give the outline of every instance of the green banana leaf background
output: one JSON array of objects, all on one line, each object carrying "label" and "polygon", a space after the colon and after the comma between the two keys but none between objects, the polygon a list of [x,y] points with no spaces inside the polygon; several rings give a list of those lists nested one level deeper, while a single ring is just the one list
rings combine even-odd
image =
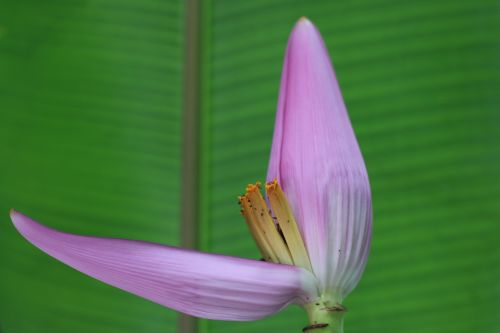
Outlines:
[{"label": "green banana leaf background", "polygon": [[[63,265],[30,245],[15,231],[7,214],[12,207],[50,226],[74,233],[144,240],[182,246],[181,233],[192,232],[198,249],[250,258],[260,257],[240,214],[236,198],[250,181],[265,180],[284,50],[290,30],[299,17],[308,16],[320,29],[332,56],[353,125],[366,161],[373,190],[374,230],[371,255],[359,287],[344,301],[349,310],[344,327],[347,333],[445,333],[500,333],[500,2],[485,0],[448,1],[338,0],[200,1],[160,0],[0,0],[0,333],[97,333],[178,332],[182,329],[177,313],[94,280]],[[257,322],[200,321],[191,332],[299,332],[308,322],[299,307],[291,307],[278,314]],[[196,149],[194,201],[187,202],[184,196],[185,147]],[[194,101],[186,99],[186,72],[190,70],[189,45],[197,45]],[[197,105],[195,143],[183,132],[187,103]],[[196,211],[196,228],[184,229],[182,209]],[[189,17],[197,19],[196,40],[189,40]]]}]

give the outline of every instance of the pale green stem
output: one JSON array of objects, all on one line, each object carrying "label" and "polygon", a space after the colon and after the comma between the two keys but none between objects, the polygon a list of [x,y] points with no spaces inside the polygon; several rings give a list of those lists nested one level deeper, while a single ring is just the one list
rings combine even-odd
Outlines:
[{"label": "pale green stem", "polygon": [[310,325],[304,328],[303,332],[308,333],[343,333],[343,320],[346,310],[342,305],[338,304],[334,306],[327,306],[322,302],[314,302],[304,305],[304,308],[308,315]]}]

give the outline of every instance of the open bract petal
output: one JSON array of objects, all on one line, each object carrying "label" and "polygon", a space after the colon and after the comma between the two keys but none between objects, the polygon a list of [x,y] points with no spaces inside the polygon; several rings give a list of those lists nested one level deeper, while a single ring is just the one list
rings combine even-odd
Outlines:
[{"label": "open bract petal", "polygon": [[337,291],[339,299],[345,297],[357,283],[364,268],[370,245],[372,216],[370,187],[366,170],[326,48],[319,33],[312,23],[306,19],[301,19],[296,25],[289,39],[283,69],[280,94],[267,180],[277,179],[283,188],[293,210],[308,251],[314,273],[322,284],[323,291]]},{"label": "open bract petal", "polygon": [[11,218],[18,231],[30,242],[48,254],[77,270],[104,282],[168,307],[190,315],[211,319],[234,320],[244,321],[258,319],[276,312],[290,303],[301,304],[317,297],[317,287],[313,275],[303,269],[293,266],[275,264],[219,255],[203,253],[139,241],[81,236],[64,233],[46,227],[17,212],[11,211]]}]

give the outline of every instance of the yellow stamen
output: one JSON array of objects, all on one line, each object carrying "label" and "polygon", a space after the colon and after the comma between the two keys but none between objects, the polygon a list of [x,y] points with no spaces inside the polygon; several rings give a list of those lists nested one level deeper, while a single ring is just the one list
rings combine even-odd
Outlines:
[{"label": "yellow stamen", "polygon": [[246,194],[238,198],[242,208],[242,213],[246,220],[250,230],[258,246],[266,261],[272,261],[278,263],[293,265],[293,261],[288,248],[278,230],[269,212],[269,210],[260,191],[260,183],[247,185]]},{"label": "yellow stamen", "polygon": [[[280,263],[296,265],[312,271],[310,260],[304,243],[294,216],[287,199],[283,191],[276,180],[266,184],[266,192],[271,206],[276,217],[272,217],[269,209],[260,191],[260,183],[250,184],[247,186],[245,195],[239,197],[239,201],[242,208],[242,213],[246,220],[252,235],[260,250],[265,260]],[[276,218],[277,224],[272,220]]]},{"label": "yellow stamen", "polygon": [[312,271],[312,269],[309,257],[292,211],[289,205],[288,201],[276,179],[272,182],[266,184],[266,192],[272,208],[285,239],[295,265],[299,266]]},{"label": "yellow stamen", "polygon": [[246,222],[255,241],[261,253],[264,260],[267,261],[271,261],[275,262],[277,259],[274,254],[264,237],[262,233],[260,233],[256,223],[254,221],[252,213],[251,215],[251,210],[249,201],[245,196],[241,196],[238,198],[240,204],[242,208],[241,212],[244,217]]}]

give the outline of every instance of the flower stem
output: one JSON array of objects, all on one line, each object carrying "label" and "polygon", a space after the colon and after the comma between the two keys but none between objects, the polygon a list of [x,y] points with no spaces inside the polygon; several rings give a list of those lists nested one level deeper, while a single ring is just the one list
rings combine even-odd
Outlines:
[{"label": "flower stem", "polygon": [[303,329],[303,333],[343,333],[343,320],[346,310],[342,305],[338,304],[334,306],[327,306],[321,302],[317,302],[303,305],[308,315],[310,325]]}]

